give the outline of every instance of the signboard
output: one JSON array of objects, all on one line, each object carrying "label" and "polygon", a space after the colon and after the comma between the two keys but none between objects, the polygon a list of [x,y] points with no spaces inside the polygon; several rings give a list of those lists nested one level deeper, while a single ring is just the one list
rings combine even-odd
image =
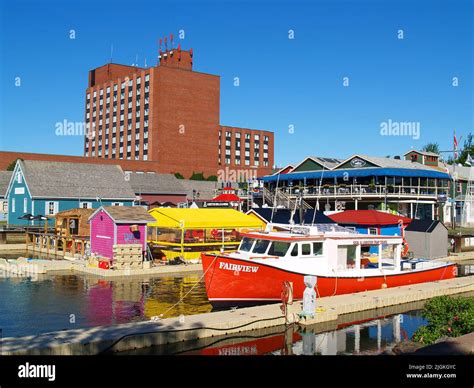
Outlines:
[{"label": "signboard", "polygon": [[358,158],[355,158],[350,161],[350,165],[355,168],[365,167],[364,166],[366,165],[366,161],[362,159]]},{"label": "signboard", "polygon": [[15,194],[24,194],[25,192],[25,188],[23,187],[18,187],[16,188],[15,189]]},{"label": "signboard", "polygon": [[233,206],[228,202],[204,202],[203,205],[204,208],[208,207],[212,207],[216,208],[223,207],[225,208]]}]

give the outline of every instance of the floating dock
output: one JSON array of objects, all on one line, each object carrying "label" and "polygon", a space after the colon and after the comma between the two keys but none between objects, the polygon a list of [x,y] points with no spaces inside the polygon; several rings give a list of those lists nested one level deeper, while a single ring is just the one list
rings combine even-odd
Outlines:
[{"label": "floating dock", "polygon": [[171,318],[155,321],[149,321],[54,332],[31,336],[14,338],[4,338],[1,344],[2,355],[91,355],[107,352],[126,351],[160,345],[175,344],[179,342],[207,338],[284,325],[289,322],[305,325],[311,325],[334,322],[349,314],[426,300],[440,295],[452,295],[474,291],[474,276],[467,277],[352,294],[317,299],[317,312],[313,318],[299,319],[298,314],[301,310],[301,303],[297,302],[289,306],[288,315],[283,317],[279,303],[254,307]]}]

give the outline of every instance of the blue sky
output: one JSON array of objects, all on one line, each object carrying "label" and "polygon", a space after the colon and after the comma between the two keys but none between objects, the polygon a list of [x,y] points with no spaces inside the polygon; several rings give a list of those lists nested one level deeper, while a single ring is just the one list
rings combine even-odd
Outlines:
[{"label": "blue sky", "polygon": [[[184,29],[185,39],[181,41],[183,49],[194,48],[194,70],[221,75],[221,124],[275,131],[275,162],[279,165],[298,162],[308,155],[346,157],[356,152],[381,156],[402,154],[411,148],[418,148],[429,142],[438,142],[443,150],[452,148],[452,130],[465,137],[473,128],[473,3],[466,0],[436,1],[315,1],[311,2],[279,1],[168,2],[152,1],[21,1],[2,0],[0,8],[0,47],[2,58],[0,65],[0,150],[7,150],[82,155],[83,140],[79,137],[55,136],[55,124],[64,120],[81,122],[84,118],[84,94],[89,70],[109,62],[112,43],[114,48],[113,62],[132,64],[138,54],[138,64],[143,67],[146,56],[148,66],[156,64],[158,38]],[[420,124],[420,136],[380,136],[380,125],[390,119],[394,122],[413,122]],[[294,39],[288,39],[288,30],[294,30]],[[343,86],[343,77],[349,77],[349,86]],[[21,78],[21,86],[15,86],[16,76]],[[452,85],[453,77],[458,77],[458,87]],[[234,86],[234,77],[239,77],[240,86]],[[70,29],[75,31],[75,39],[70,39]],[[403,39],[398,39],[398,30],[403,30]],[[294,133],[289,133],[289,125],[294,127]]]}]

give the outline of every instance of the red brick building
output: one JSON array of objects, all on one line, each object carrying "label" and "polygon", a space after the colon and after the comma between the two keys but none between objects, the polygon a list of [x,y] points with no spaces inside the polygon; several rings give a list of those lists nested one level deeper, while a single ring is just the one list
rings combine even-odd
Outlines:
[{"label": "red brick building", "polygon": [[266,131],[220,126],[220,76],[193,71],[193,51],[182,51],[179,47],[160,54],[158,66],[142,68],[110,63],[90,71],[88,87],[86,91],[86,126],[89,130],[84,143],[84,157],[89,158],[152,162],[160,172],[173,173],[179,172],[187,178],[194,172],[202,172],[206,175],[222,175],[223,170],[248,170],[259,176],[270,173],[274,162],[273,149],[274,145],[273,132]]}]

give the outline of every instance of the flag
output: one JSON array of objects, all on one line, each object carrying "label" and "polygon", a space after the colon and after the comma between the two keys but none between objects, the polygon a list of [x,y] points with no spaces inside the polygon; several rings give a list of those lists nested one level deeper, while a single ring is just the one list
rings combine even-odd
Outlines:
[{"label": "flag", "polygon": [[458,143],[455,132],[454,134],[454,139],[453,143],[454,147],[454,159],[457,159],[458,157],[457,148],[458,150]]},{"label": "flag", "polygon": [[472,165],[474,161],[474,160],[469,153],[467,156],[466,162],[465,163],[470,166],[472,166]]}]

